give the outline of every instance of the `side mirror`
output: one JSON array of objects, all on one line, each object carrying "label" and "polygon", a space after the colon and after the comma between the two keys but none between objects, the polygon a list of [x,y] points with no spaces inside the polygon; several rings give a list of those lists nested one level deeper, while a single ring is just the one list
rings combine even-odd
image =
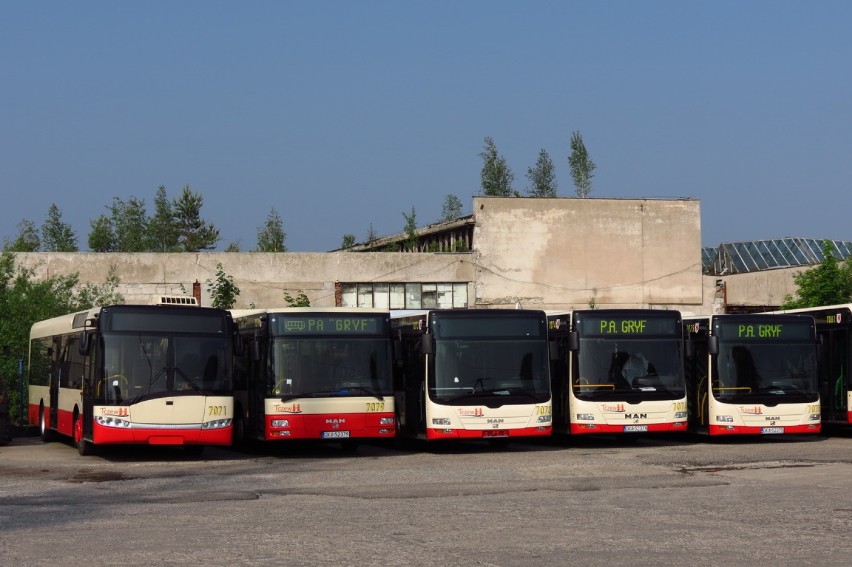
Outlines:
[{"label": "side mirror", "polygon": [[719,350],[719,340],[717,336],[709,336],[708,339],[708,353],[712,355],[718,354]]},{"label": "side mirror", "polygon": [[424,333],[421,337],[421,353],[427,355],[434,354],[434,347],[433,338],[430,333]]},{"label": "side mirror", "polygon": [[568,335],[568,346],[569,350],[575,352],[579,350],[579,336],[577,330],[571,331]]},{"label": "side mirror", "polygon": [[690,335],[685,342],[685,358],[693,358],[695,355],[695,342],[693,341]]},{"label": "side mirror", "polygon": [[249,352],[252,362],[259,362],[261,359],[260,346],[259,342],[255,337],[249,340]]},{"label": "side mirror", "polygon": [[79,346],[78,351],[81,356],[89,356],[91,349],[91,334],[84,331],[80,335]]}]

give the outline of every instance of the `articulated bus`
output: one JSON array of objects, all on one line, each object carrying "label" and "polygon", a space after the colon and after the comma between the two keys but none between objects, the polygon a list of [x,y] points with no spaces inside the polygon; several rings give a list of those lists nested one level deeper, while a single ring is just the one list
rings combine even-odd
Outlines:
[{"label": "articulated bus", "polygon": [[778,313],[800,314],[812,316],[815,322],[818,341],[820,345],[819,383],[822,423],[846,427],[852,423],[852,377],[850,377],[850,364],[852,364],[852,304],[828,306],[790,310]]},{"label": "articulated bus", "polygon": [[628,434],[654,432],[686,432],[688,421],[683,363],[683,331],[681,315],[678,311],[642,309],[607,309],[564,312],[548,312],[549,331],[558,343],[559,356],[552,361],[552,387],[554,399],[554,432],[559,433],[582,434]]},{"label": "articulated bus", "polygon": [[340,441],[344,448],[355,449],[359,439],[395,438],[396,423],[392,385],[392,351],[389,311],[377,309],[313,308],[289,308],[232,311],[246,347],[244,355],[237,360],[235,379],[236,415],[235,435],[240,441],[323,440]]},{"label": "articulated bus", "polygon": [[394,337],[400,341],[395,369],[394,385],[401,436],[432,440],[465,439],[485,439],[496,445],[504,445],[510,438],[552,435],[552,413],[549,374],[549,354],[546,315],[543,311],[527,310],[470,309],[466,310],[431,310],[391,312]]},{"label": "articulated bus", "polygon": [[157,304],[153,305],[115,305],[100,307],[35,323],[31,329],[29,347],[29,422],[40,427],[42,438],[49,440],[57,433],[71,437],[82,456],[92,452],[94,446],[105,444],[183,445],[189,453],[198,453],[206,445],[230,445],[232,441],[233,398],[231,377],[234,348],[237,342],[236,328],[227,310],[186,305]]},{"label": "articulated bus", "polygon": [[690,428],[694,431],[711,435],[754,434],[795,434],[818,433],[821,427],[820,399],[817,381],[817,346],[813,316],[800,315],[759,314],[718,314],[720,315],[683,317],[690,356],[686,358],[686,368]]}]

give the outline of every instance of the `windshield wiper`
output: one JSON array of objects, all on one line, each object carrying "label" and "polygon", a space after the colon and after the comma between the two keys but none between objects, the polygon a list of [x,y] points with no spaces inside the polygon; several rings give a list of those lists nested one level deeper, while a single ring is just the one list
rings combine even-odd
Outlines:
[{"label": "windshield wiper", "polygon": [[352,386],[354,387],[342,388],[337,392],[341,394],[350,390],[361,392],[366,394],[379,400],[380,401],[384,401],[384,397],[380,394],[369,388],[361,386]]},{"label": "windshield wiper", "polygon": [[160,377],[166,374],[166,367],[162,367],[157,373],[153,375],[149,381],[148,385],[137,395],[127,404],[132,405],[136,403],[145,396],[149,394],[152,387],[158,381]]}]

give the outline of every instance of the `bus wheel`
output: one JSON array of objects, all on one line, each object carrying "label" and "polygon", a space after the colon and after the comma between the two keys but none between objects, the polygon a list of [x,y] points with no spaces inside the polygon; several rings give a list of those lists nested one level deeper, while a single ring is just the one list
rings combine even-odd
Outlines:
[{"label": "bus wheel", "polygon": [[88,441],[84,439],[83,432],[83,419],[78,415],[74,422],[73,435],[78,452],[82,456],[88,456],[93,454],[93,446]]},{"label": "bus wheel", "polygon": [[43,404],[41,404],[39,412],[39,417],[40,435],[43,442],[50,442],[53,438],[52,433],[48,426],[47,421],[47,416]]}]

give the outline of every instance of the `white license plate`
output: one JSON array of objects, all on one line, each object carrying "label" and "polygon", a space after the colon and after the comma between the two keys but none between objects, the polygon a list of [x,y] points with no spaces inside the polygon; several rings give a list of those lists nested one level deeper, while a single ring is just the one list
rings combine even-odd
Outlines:
[{"label": "white license plate", "polygon": [[626,432],[648,432],[648,425],[625,425],[623,431]]},{"label": "white license plate", "polygon": [[321,433],[323,439],[329,439],[350,438],[350,431],[325,431]]},{"label": "white license plate", "polygon": [[783,434],[784,432],[784,428],[782,427],[763,427],[761,430],[761,434]]}]

